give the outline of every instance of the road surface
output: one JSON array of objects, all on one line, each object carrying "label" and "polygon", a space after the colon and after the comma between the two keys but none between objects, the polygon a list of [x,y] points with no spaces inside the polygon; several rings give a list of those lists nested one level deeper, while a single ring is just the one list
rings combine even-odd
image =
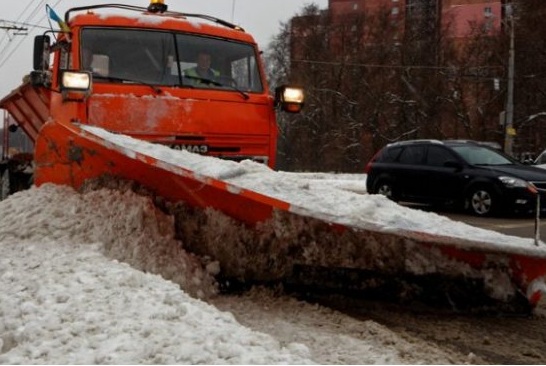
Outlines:
[{"label": "road surface", "polygon": [[[446,351],[465,356],[473,364],[546,364],[546,299],[543,298],[531,316],[474,315],[468,314],[457,314],[452,312],[424,307],[406,306],[343,298],[345,299],[328,299],[320,302],[343,312],[360,321],[370,319],[409,339],[418,339],[435,344]],[[484,218],[453,212],[437,212],[454,220],[464,222],[471,225],[511,235],[531,238],[535,238],[535,217],[511,217]],[[546,240],[546,218],[542,218],[539,225],[539,233],[542,233],[541,239]]]},{"label": "road surface", "polygon": [[[533,215],[521,216],[485,217],[480,217],[451,210],[435,210],[429,206],[412,204],[404,204],[406,206],[427,211],[432,211],[456,221],[464,222],[470,225],[498,232],[508,235],[517,236],[527,238],[535,238],[535,218]],[[538,221],[538,235],[541,240],[546,242],[546,217],[542,216]]]}]

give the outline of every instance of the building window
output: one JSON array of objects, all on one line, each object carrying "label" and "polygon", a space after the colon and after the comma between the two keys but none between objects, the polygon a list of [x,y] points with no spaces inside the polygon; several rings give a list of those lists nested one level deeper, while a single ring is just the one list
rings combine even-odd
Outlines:
[{"label": "building window", "polygon": [[484,23],[482,27],[483,31],[487,33],[493,29],[493,24],[491,20],[491,18]]},{"label": "building window", "polygon": [[490,7],[485,7],[484,10],[484,16],[487,18],[491,17],[493,15],[492,10],[492,8]]},{"label": "building window", "polygon": [[353,10],[358,10],[358,5],[359,4],[355,3],[353,5]]},{"label": "building window", "polygon": [[400,14],[399,13],[399,8],[397,7],[393,7],[391,11],[391,14],[394,15]]}]

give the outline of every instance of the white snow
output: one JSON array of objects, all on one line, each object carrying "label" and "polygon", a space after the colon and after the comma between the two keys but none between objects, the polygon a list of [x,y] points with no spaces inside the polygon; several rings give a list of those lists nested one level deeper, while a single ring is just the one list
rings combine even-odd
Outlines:
[{"label": "white snow", "polygon": [[[12,195],[0,203],[0,299],[0,364],[240,364],[389,363],[454,363],[451,357],[433,345],[413,344],[373,321],[358,322],[333,311],[269,293],[258,289],[243,297],[235,298],[213,295],[215,289],[208,273],[196,258],[184,252],[172,237],[172,219],[158,211],[147,198],[132,193],[102,189],[81,194],[68,187],[47,184]],[[233,314],[241,318],[248,325],[242,326]],[[195,298],[203,295],[211,304]]]},{"label": "white snow", "polygon": [[181,17],[177,19],[176,17],[167,17],[160,15],[143,13],[138,15],[124,14],[123,13],[110,10],[95,10],[95,13],[97,13],[100,19],[107,20],[112,17],[118,17],[121,15],[125,18],[137,20],[139,24],[147,25],[148,24],[153,25],[157,25],[162,23],[166,21],[176,21],[181,23],[189,23],[196,28],[200,28],[204,24],[208,24],[204,21],[200,21],[193,18],[186,19]]},{"label": "white snow", "polygon": [[[181,248],[183,244],[174,238],[173,218],[159,211],[148,197],[138,195],[129,190],[91,190],[79,193],[68,187],[46,184],[12,195],[0,203],[0,364],[198,364],[336,364],[432,364],[465,363],[472,358],[456,358],[434,345],[400,336],[372,321],[358,321],[331,310],[274,294],[270,290],[256,289],[243,296],[218,296],[213,276],[218,270],[218,264],[192,255]],[[313,211],[344,218],[347,223],[355,226],[370,222],[391,229],[411,229],[481,240],[498,245],[532,247],[532,240],[507,236],[457,223],[435,214],[402,207],[382,197],[365,194],[365,175],[277,173],[261,165],[249,162],[237,163],[199,156],[110,134],[95,128],[88,128],[92,133],[108,137],[128,149],[143,152],[206,176],[225,179],[235,186],[255,190]]]},{"label": "white snow", "polygon": [[[122,135],[113,134],[99,128],[88,126],[81,126],[84,130],[114,143],[113,148],[121,148],[125,154],[132,156],[135,152],[149,156],[178,168],[193,172],[205,182],[210,178],[219,179],[232,184],[231,190],[244,189],[255,191],[291,204],[292,210],[307,213],[317,217],[349,226],[367,228],[371,225],[378,226],[384,230],[407,230],[464,239],[470,238],[483,247],[495,248],[501,247],[520,253],[535,255],[539,253],[546,256],[546,246],[536,247],[533,239],[526,239],[497,233],[450,220],[444,216],[400,206],[380,195],[361,195],[365,190],[365,174],[331,178],[317,174],[307,174],[303,175],[274,171],[262,164],[246,161],[240,163],[215,159],[148,143]],[[342,181],[337,183],[332,183],[332,179]]]},{"label": "white snow", "polygon": [[122,15],[125,18],[137,20],[139,24],[146,25],[157,25],[167,21],[176,21],[182,24],[190,24],[193,28],[199,29],[207,25],[212,25],[213,21],[198,17],[190,17],[192,16],[185,17],[177,15],[171,16],[166,16],[159,14],[150,14],[146,13],[134,15],[128,14],[124,14],[121,12],[113,10],[109,10],[95,9],[95,11],[101,19],[106,20],[110,18]]}]

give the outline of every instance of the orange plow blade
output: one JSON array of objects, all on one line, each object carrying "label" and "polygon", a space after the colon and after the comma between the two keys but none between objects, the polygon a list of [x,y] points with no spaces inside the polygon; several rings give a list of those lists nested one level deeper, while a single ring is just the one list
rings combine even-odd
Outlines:
[{"label": "orange plow blade", "polygon": [[49,110],[50,90],[42,87],[33,87],[28,81],[12,92],[0,101],[0,107],[8,111],[14,118],[32,142],[36,140],[40,129],[49,117]]},{"label": "orange plow blade", "polygon": [[201,167],[187,163],[185,159],[192,155],[89,127],[59,124],[51,121],[43,127],[36,144],[36,185],[50,182],[79,188],[88,180],[107,175],[135,181],[151,190],[154,194],[171,203],[169,207],[176,219],[177,231],[184,245],[195,253],[220,261],[222,278],[246,282],[272,282],[276,281],[313,287],[342,287],[344,291],[355,292],[367,289],[388,296],[395,293],[399,297],[432,297],[458,308],[476,304],[508,312],[529,312],[538,302],[545,287],[546,265],[546,251],[543,247],[507,248],[489,243],[409,230],[389,229],[373,223],[350,225],[342,217],[320,213],[306,207],[266,195],[230,182],[229,176],[207,171],[207,157],[200,157]]}]

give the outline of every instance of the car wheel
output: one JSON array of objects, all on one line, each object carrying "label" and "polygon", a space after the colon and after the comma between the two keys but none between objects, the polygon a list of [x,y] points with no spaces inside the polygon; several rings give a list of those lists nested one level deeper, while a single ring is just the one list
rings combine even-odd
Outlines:
[{"label": "car wheel", "polygon": [[468,196],[467,201],[467,207],[470,212],[478,216],[487,216],[492,214],[496,208],[497,204],[497,201],[491,189],[486,187],[476,187],[471,190]]},{"label": "car wheel", "polygon": [[376,186],[375,193],[383,195],[388,198],[394,201],[396,200],[396,198],[394,192],[394,188],[392,183],[388,181],[379,181]]}]

